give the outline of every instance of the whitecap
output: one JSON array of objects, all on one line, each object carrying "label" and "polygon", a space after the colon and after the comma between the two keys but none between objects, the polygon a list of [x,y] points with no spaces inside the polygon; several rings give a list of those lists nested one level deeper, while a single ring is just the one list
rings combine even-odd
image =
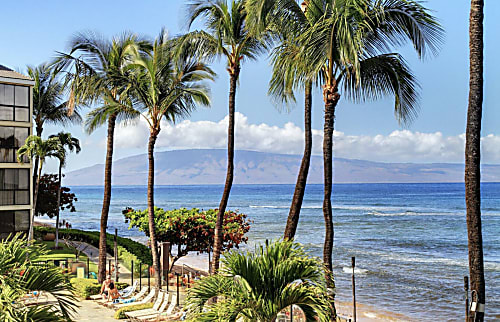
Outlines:
[{"label": "whitecap", "polygon": [[[367,269],[355,268],[354,271],[355,274],[359,274],[363,275],[367,273],[368,271]],[[352,267],[342,267],[343,272],[346,273],[352,274]]]}]

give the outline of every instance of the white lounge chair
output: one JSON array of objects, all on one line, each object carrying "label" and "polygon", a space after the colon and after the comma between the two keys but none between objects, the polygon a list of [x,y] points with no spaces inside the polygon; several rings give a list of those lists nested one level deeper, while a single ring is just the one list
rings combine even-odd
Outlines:
[{"label": "white lounge chair", "polygon": [[118,309],[129,306],[134,305],[140,304],[144,304],[148,303],[152,301],[154,297],[156,292],[156,288],[152,287],[150,292],[145,298],[140,301],[136,301],[135,298],[129,299],[133,301],[131,301],[127,303],[114,304],[111,308]]},{"label": "white lounge chair", "polygon": [[166,298],[168,304],[168,300],[169,294],[165,292],[161,291],[160,291],[156,300],[153,306],[153,308],[140,310],[129,312],[125,312],[125,314],[129,319],[133,319],[136,317],[143,315],[153,314],[154,313],[158,313],[159,309],[161,308],[165,298]]},{"label": "white lounge chair", "polygon": [[134,318],[134,320],[139,321],[146,321],[154,319],[156,319],[161,316],[163,317],[167,317],[171,316],[173,312],[176,307],[177,296],[174,293],[171,298],[170,304],[167,310],[164,313],[165,308],[168,303],[166,299],[160,308],[157,313],[150,314],[146,315],[142,315]]}]

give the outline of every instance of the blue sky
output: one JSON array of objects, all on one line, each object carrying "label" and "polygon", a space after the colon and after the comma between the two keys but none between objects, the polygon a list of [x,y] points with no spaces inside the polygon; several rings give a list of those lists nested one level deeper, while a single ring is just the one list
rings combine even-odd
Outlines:
[{"label": "blue sky", "polygon": [[[52,58],[55,51],[65,51],[69,38],[78,31],[93,30],[110,37],[126,30],[154,37],[164,25],[173,35],[184,31],[185,1],[171,0],[162,1],[150,0],[140,2],[134,1],[25,1],[24,0],[3,2],[0,35],[1,45],[0,64],[22,70],[28,64],[39,64]],[[409,47],[399,50],[408,61],[422,85],[420,113],[418,119],[404,129],[394,120],[392,98],[363,104],[353,104],[342,98],[337,109],[336,129],[349,137],[374,139],[378,136],[386,138],[396,131],[406,129],[412,134],[441,132],[443,139],[457,137],[465,132],[466,113],[468,92],[468,19],[470,0],[428,0],[426,6],[432,9],[446,30],[446,39],[440,54],[437,58],[430,57],[423,62],[419,60]],[[270,69],[265,55],[257,62],[246,63],[243,67],[237,101],[237,110],[245,115],[247,124],[274,126],[281,130],[289,121],[301,129],[303,115],[300,100],[298,105],[288,113],[278,111],[266,95]],[[500,29],[500,21],[491,13],[500,11],[500,1],[487,1],[485,9],[485,92],[483,134],[500,135],[500,110],[498,106],[500,86],[495,76],[500,73],[500,64],[494,62],[500,47],[495,33]],[[212,109],[200,109],[192,114],[190,122],[210,121],[216,124],[224,118],[227,113],[228,76],[223,63],[213,66],[218,73],[217,81],[212,86]],[[84,158],[71,158],[68,169],[74,169],[104,161],[103,143],[106,131],[100,130],[88,137],[77,127],[67,128],[84,141]],[[314,98],[313,129],[322,129],[322,100],[317,90]],[[141,145],[129,146],[117,146],[116,157],[145,152]],[[394,157],[389,154],[370,158],[389,162]],[[61,129],[47,126],[45,134],[50,134]],[[418,147],[408,145],[408,150],[418,152]],[[349,147],[342,156],[350,156]],[[165,143],[160,148],[166,149],[170,147]],[[461,161],[445,158],[441,161]],[[500,163],[494,157],[491,162]],[[252,148],[251,144],[243,147]]]}]

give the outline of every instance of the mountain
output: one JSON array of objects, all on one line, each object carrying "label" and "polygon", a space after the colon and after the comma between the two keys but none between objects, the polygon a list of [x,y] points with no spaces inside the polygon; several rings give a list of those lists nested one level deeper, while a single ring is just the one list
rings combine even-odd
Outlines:
[{"label": "mountain", "polygon": [[[337,158],[334,162],[335,183],[402,183],[463,182],[464,174],[464,164],[434,163],[427,164],[407,163],[387,163]],[[226,150],[212,149],[194,149],[160,152],[155,153],[155,165],[156,169],[155,184],[164,185],[224,184],[226,172]],[[235,152],[235,184],[295,184],[301,159],[300,155],[279,154],[240,150]],[[147,181],[147,154],[142,154],[117,160],[113,163],[113,185],[145,185]],[[95,165],[67,173],[64,181],[65,185],[103,185],[104,164]],[[309,173],[309,183],[323,183],[322,156],[313,156]],[[500,182],[500,165],[482,165],[482,182]]]}]

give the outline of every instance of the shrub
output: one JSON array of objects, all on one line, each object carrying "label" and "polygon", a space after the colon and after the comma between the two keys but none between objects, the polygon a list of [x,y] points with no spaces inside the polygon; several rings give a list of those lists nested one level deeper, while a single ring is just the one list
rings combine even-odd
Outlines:
[{"label": "shrub", "polygon": [[[86,299],[93,295],[99,294],[101,289],[101,285],[96,280],[88,279],[76,278],[72,278],[70,281],[71,285],[75,288],[75,292],[80,298]],[[128,284],[121,282],[114,283],[119,291],[120,290],[128,286]]]},{"label": "shrub", "polygon": [[117,319],[126,319],[127,317],[125,314],[125,312],[130,312],[144,309],[148,309],[153,307],[153,303],[147,303],[145,304],[140,304],[124,307],[116,311],[114,318]]},{"label": "shrub", "polygon": [[[150,249],[144,245],[128,238],[118,237],[117,240],[117,244],[130,254],[134,255],[137,260],[147,265],[152,265],[152,258]],[[99,232],[95,231],[86,231],[75,229],[59,229],[59,237],[73,240],[77,240],[85,242],[97,248],[99,247]],[[34,227],[35,231],[35,237],[40,238],[47,233],[54,233],[56,228],[50,227]],[[114,257],[114,244],[113,240],[114,236],[110,234],[107,234],[106,251]]]}]

